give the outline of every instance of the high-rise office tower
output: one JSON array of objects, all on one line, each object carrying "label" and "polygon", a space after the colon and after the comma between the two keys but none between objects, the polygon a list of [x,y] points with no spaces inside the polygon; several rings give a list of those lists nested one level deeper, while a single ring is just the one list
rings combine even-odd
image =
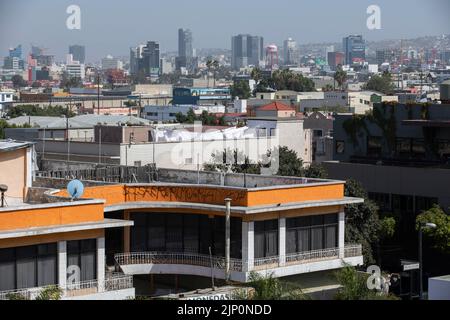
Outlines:
[{"label": "high-rise office tower", "polygon": [[262,61],[264,57],[264,42],[263,37],[257,36],[252,36],[248,34],[240,34],[232,37],[232,68],[235,70],[252,65],[258,67],[260,66],[260,61]]},{"label": "high-rise office tower", "polygon": [[152,41],[148,41],[146,45],[143,47],[142,56],[140,60],[139,67],[139,71],[143,71],[146,76],[153,78],[158,78],[160,74],[160,47],[158,42]]},{"label": "high-rise office tower", "polygon": [[193,38],[192,33],[190,29],[181,29],[181,27],[178,31],[178,56],[176,59],[176,69],[179,70],[182,68],[186,68],[190,71],[193,71],[195,63],[193,46]]},{"label": "high-rise office tower", "polygon": [[73,60],[78,61],[82,64],[86,63],[85,62],[85,46],[79,45],[73,45],[69,46],[69,54],[72,54],[73,58]]},{"label": "high-rise office tower", "polygon": [[284,65],[294,65],[298,63],[298,51],[296,42],[291,38],[288,38],[288,39],[284,41],[283,52]]},{"label": "high-rise office tower", "polygon": [[134,75],[138,74],[140,62],[142,58],[142,54],[145,46],[144,44],[141,44],[136,47],[134,47],[130,48],[130,74]]},{"label": "high-rise office tower", "polygon": [[360,62],[365,61],[365,51],[366,47],[365,42],[362,35],[351,35],[344,38],[343,41],[343,49],[345,57],[345,64],[351,65],[356,62]]},{"label": "high-rise office tower", "polygon": [[15,58],[22,59],[22,45],[19,45],[15,48],[10,48],[9,51],[9,57],[11,58]]},{"label": "high-rise office tower", "polygon": [[4,58],[4,61],[3,68],[7,69],[11,69],[15,70],[20,69],[24,70],[24,61],[22,57],[22,47],[23,46],[19,45],[15,48],[10,48],[9,50],[9,54],[8,56]]},{"label": "high-rise office tower", "polygon": [[192,33],[190,29],[181,29],[181,27],[178,31],[178,56],[181,57],[192,58],[193,56],[193,38]]}]

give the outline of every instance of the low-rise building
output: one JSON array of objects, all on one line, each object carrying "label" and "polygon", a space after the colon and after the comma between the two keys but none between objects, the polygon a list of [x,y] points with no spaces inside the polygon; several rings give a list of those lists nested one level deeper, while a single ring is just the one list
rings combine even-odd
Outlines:
[{"label": "low-rise building", "polygon": [[[69,198],[61,199],[51,198],[51,189],[33,187],[35,170],[32,152],[33,145],[25,142],[11,141],[0,141],[0,179],[2,198],[0,214],[0,299],[35,299],[45,287],[54,286],[61,288],[62,299],[123,299],[134,296],[133,279],[123,274],[107,274],[105,266],[105,229],[130,226],[133,222],[104,218],[103,200],[74,201]],[[43,194],[47,192],[48,198]]]}]

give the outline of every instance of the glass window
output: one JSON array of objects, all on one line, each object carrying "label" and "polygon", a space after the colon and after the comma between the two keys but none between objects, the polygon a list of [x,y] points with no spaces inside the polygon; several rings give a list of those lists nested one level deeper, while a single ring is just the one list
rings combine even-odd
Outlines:
[{"label": "glass window", "polygon": [[170,252],[175,252],[175,253],[183,251],[183,224],[182,215],[178,214],[170,214],[166,219],[166,250]]},{"label": "glass window", "polygon": [[213,235],[214,237],[213,241],[214,245],[214,255],[220,256],[224,256],[225,254],[225,218],[223,217],[215,217],[214,220],[214,231]]},{"label": "glass window", "polygon": [[286,246],[287,253],[294,253],[315,250],[320,250],[328,248],[336,248],[338,245],[338,214],[330,214],[328,215],[322,215],[292,218],[287,219],[287,234],[286,238],[287,248]]},{"label": "glass window", "polygon": [[185,215],[184,218],[184,252],[196,253],[199,252],[199,220],[198,216],[194,215]]},{"label": "glass window", "polygon": [[209,254],[209,248],[210,246],[212,251],[213,249],[212,237],[213,227],[212,229],[213,223],[213,219],[209,218],[209,216],[205,215],[201,215],[199,219],[200,219],[199,223],[200,223],[199,233],[200,247],[200,253],[203,254]]},{"label": "glass window", "polygon": [[149,214],[148,221],[148,226],[144,232],[147,231],[148,233],[148,243],[147,247],[148,251],[165,251],[166,247],[165,242],[165,219],[164,214],[153,214]]},{"label": "glass window", "polygon": [[146,214],[142,213],[132,214],[132,220],[134,221],[134,225],[131,229],[131,250],[135,252],[147,251],[147,231],[146,233],[147,219]]},{"label": "glass window", "polygon": [[[97,246],[96,244],[97,240],[95,239],[86,239],[88,240],[70,241],[67,242],[67,260],[68,267],[75,266],[79,268],[80,273],[79,275],[80,277],[79,281],[95,280],[97,275],[96,268]],[[73,275],[68,273],[68,278]]]},{"label": "glass window", "polygon": [[369,136],[367,140],[367,152],[369,156],[377,156],[381,155],[382,151],[382,138],[380,137],[373,137]]},{"label": "glass window", "polygon": [[36,246],[32,246],[28,247],[21,247],[16,249],[16,281],[17,289],[27,288],[31,288],[36,287],[37,281],[36,268],[37,270],[36,262],[37,250]]},{"label": "glass window", "polygon": [[52,244],[46,244],[38,246],[38,258],[37,265],[38,275],[37,273],[38,286],[46,286],[51,285],[57,283],[57,247],[56,242]]},{"label": "glass window", "polygon": [[4,291],[11,290],[15,289],[15,249],[0,249],[0,291]]},{"label": "glass window", "polygon": [[255,238],[254,242],[255,248],[255,258],[270,257],[278,255],[278,220],[268,220],[266,221],[258,221],[254,223],[255,229]]}]

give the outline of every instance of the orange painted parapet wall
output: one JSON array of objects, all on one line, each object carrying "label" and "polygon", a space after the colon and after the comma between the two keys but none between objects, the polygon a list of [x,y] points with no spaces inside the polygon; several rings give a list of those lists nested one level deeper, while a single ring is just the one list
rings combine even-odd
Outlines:
[{"label": "orange painted parapet wall", "polygon": [[[83,196],[84,199],[101,199],[106,201],[106,206],[126,202],[125,197],[125,185],[111,185],[103,186],[89,187],[85,188]],[[62,190],[54,194],[54,196],[63,197],[69,197],[69,196],[66,190]]]},{"label": "orange painted parapet wall", "polygon": [[100,221],[104,219],[104,207],[103,203],[87,204],[80,203],[79,205],[67,205],[61,204],[61,206],[51,207],[33,208],[33,207],[11,211],[0,212],[0,231],[32,228],[83,223]]},{"label": "orange painted parapet wall", "polygon": [[[83,198],[92,199],[102,199],[106,200],[106,206],[128,202],[177,202],[198,203],[224,205],[224,198],[231,198],[233,206],[244,206],[248,207],[252,206],[267,205],[283,203],[340,199],[344,197],[344,183],[336,183],[334,184],[315,185],[307,186],[304,185],[297,187],[258,190],[234,189],[223,187],[214,187],[177,185],[120,185],[93,187],[86,188]],[[67,196],[66,191],[61,191],[57,196]]]}]

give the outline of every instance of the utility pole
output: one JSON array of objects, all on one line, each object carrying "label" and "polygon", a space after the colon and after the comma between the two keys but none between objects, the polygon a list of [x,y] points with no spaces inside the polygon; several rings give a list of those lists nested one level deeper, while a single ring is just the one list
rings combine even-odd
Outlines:
[{"label": "utility pole", "polygon": [[98,115],[100,115],[100,74],[98,71],[97,76],[97,105]]},{"label": "utility pole", "polygon": [[100,125],[99,128],[99,164],[103,163],[102,162],[102,155],[101,157],[102,151],[102,129]]},{"label": "utility pole", "polygon": [[69,122],[68,113],[66,116],[66,133],[67,151],[67,171],[69,171],[70,153],[70,144],[69,127]]},{"label": "utility pole", "polygon": [[227,283],[230,281],[230,227],[231,205],[231,199],[226,197],[225,202],[226,206],[225,225],[225,275],[226,275],[225,279]]}]

